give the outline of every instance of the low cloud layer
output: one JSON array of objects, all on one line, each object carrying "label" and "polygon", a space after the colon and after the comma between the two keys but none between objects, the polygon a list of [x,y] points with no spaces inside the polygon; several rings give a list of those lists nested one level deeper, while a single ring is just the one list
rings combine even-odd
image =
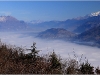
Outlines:
[{"label": "low cloud layer", "polygon": [[0,33],[0,37],[1,39],[4,43],[18,46],[22,46],[26,48],[30,48],[30,47],[34,41],[35,43],[36,41],[36,46],[38,50],[43,50],[39,52],[41,53],[39,54],[45,54],[53,51],[53,50],[63,58],[68,58],[70,56],[72,58],[74,58],[74,51],[75,53],[76,54],[78,61],[83,53],[83,60],[84,62],[86,56],[87,58],[92,65],[97,66],[99,65],[100,67],[100,48],[88,46],[82,45],[77,44],[63,41],[57,40],[46,40],[35,38],[32,36],[28,36],[24,34],[25,35],[21,34],[10,33],[2,32],[4,33]]}]

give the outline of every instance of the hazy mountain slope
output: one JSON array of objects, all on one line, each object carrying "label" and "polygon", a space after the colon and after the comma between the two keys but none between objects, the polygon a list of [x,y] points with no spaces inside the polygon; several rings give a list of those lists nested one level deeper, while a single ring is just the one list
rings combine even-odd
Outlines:
[{"label": "hazy mountain slope", "polygon": [[35,23],[28,23],[28,25],[32,28],[37,31],[42,31],[52,28],[59,28],[58,25],[60,21],[43,21],[45,22]]},{"label": "hazy mountain slope", "polygon": [[0,31],[20,31],[27,30],[28,27],[26,26],[28,26],[27,23],[23,22],[25,21],[20,21],[15,18],[11,16],[0,16]]},{"label": "hazy mountain slope", "polygon": [[33,29],[34,27],[34,31],[35,29],[38,30],[45,30],[51,28],[63,28],[69,30],[67,31],[72,31],[77,33],[81,33],[92,28],[92,27],[99,26],[100,22],[100,12],[94,12],[96,13],[92,13],[82,17],[72,18],[74,19],[68,19],[64,21],[47,21],[33,24],[31,23],[28,25],[31,26]]},{"label": "hazy mountain slope", "polygon": [[61,28],[50,28],[52,29],[47,29],[47,30],[39,33],[37,37],[49,39],[65,39],[69,40],[73,37],[77,35],[75,34],[70,32],[65,29]]},{"label": "hazy mountain slope", "polygon": [[69,31],[77,33],[81,33],[90,29],[96,26],[99,26],[100,24],[100,11],[98,12],[92,13],[88,15],[81,17],[70,19],[68,19],[64,21],[33,21],[29,23],[23,22],[25,21],[20,21],[15,18],[11,16],[0,16],[0,31],[24,31],[22,30],[27,31],[25,30],[32,31],[43,31],[47,29],[54,28],[63,28],[68,30]]},{"label": "hazy mountain slope", "polygon": [[70,31],[74,31],[77,27],[84,23],[85,20],[69,19],[65,21],[48,21],[40,23],[34,23],[36,24],[30,23],[28,23],[30,27],[31,27],[35,30],[40,30],[41,31],[46,30],[52,28],[62,28],[66,29]]},{"label": "hazy mountain slope", "polygon": [[95,26],[97,27],[94,27],[91,29],[82,33],[79,35],[78,34],[78,38],[77,36],[78,40],[88,41],[92,41],[100,43],[100,26]]},{"label": "hazy mountain slope", "polygon": [[81,25],[77,27],[74,31],[75,32],[76,32],[80,33],[88,30],[96,26],[99,26],[100,24],[100,16],[92,16],[94,17],[90,17],[86,19],[86,22],[85,22]]}]

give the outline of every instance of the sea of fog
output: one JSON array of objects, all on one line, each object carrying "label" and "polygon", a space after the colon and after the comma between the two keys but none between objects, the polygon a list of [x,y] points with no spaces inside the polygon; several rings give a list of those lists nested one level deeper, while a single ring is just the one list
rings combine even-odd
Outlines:
[{"label": "sea of fog", "polygon": [[[82,59],[84,62],[85,58],[86,57],[90,63],[94,66],[100,66],[100,48],[94,47],[83,45],[81,45],[69,42],[58,40],[45,40],[33,37],[37,34],[32,33],[34,32],[23,33],[19,33],[5,32],[0,32],[0,37],[2,42],[7,44],[14,45],[21,47],[27,48],[31,48],[31,44],[32,46],[33,42],[37,42],[36,43],[37,50],[42,50],[38,53],[42,55],[43,54],[47,54],[53,51],[53,49],[56,53],[57,54],[61,56],[61,57],[65,59],[66,58],[71,57],[69,58],[74,58],[77,60],[79,60],[82,54],[83,54]],[[74,56],[75,53],[76,57],[76,58]]]}]

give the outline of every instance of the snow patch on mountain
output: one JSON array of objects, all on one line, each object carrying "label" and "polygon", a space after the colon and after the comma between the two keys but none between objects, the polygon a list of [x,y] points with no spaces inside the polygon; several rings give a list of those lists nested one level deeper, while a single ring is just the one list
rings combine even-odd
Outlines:
[{"label": "snow patch on mountain", "polygon": [[90,16],[99,16],[100,15],[100,11],[92,13],[91,14]]},{"label": "snow patch on mountain", "polygon": [[0,22],[5,22],[6,21],[6,17],[4,16],[0,16]]},{"label": "snow patch on mountain", "polygon": [[0,16],[0,22],[12,21],[19,21],[17,19],[11,16]]},{"label": "snow patch on mountain", "polygon": [[34,20],[30,21],[30,23],[35,24],[36,24],[44,22],[45,21],[39,20]]}]

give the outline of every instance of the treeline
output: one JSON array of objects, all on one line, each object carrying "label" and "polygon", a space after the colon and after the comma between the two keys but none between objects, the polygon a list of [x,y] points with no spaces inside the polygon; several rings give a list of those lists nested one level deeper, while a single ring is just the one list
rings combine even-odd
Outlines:
[{"label": "treeline", "polygon": [[69,59],[69,58],[65,61],[62,60],[61,57],[57,56],[57,54],[53,51],[51,54],[41,55],[42,56],[38,55],[39,51],[37,50],[36,49],[35,44],[34,42],[31,50],[30,48],[31,52],[31,53],[26,54],[24,53],[24,49],[19,47],[9,45],[3,44],[5,43],[0,42],[0,74],[96,74],[94,73],[100,74],[100,70],[99,67],[95,68],[87,61],[80,63],[74,59]]}]

